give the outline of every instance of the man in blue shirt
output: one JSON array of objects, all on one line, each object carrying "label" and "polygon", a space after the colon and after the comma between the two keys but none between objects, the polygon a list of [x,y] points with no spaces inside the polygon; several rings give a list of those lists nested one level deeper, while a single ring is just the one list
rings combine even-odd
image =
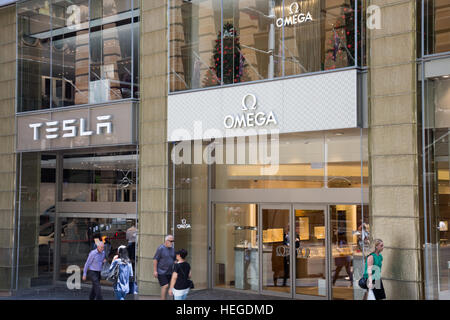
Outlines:
[{"label": "man in blue shirt", "polygon": [[86,282],[87,275],[92,282],[92,289],[90,293],[89,300],[103,300],[100,283],[102,266],[106,262],[106,258],[104,250],[104,245],[101,241],[97,243],[97,248],[90,252],[84,267],[82,280]]},{"label": "man in blue shirt", "polygon": [[174,238],[171,234],[165,237],[165,244],[160,245],[157,250],[153,258],[154,273],[154,277],[158,279],[161,289],[161,300],[166,300],[166,296],[171,278],[172,274],[172,269],[175,259],[175,251],[173,246]]}]

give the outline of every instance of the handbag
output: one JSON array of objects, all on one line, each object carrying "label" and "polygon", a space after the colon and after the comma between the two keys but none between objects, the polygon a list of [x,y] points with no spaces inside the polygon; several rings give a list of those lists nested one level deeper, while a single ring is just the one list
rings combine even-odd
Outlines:
[{"label": "handbag", "polygon": [[[359,287],[365,290],[368,290],[367,281],[368,279],[364,277],[364,274],[358,282]],[[367,264],[367,259],[372,253],[367,256],[365,264],[366,262]]]},{"label": "handbag", "polygon": [[104,279],[106,279],[109,273],[110,264],[109,262],[105,262],[102,266],[101,274],[101,278]]},{"label": "handbag", "polygon": [[106,279],[114,284],[116,284],[118,280],[119,274],[120,269],[119,268],[120,261],[118,262],[117,262],[113,269],[114,270],[111,270],[106,277]]},{"label": "handbag", "polygon": [[367,280],[369,279],[364,278],[364,275],[358,282],[359,287],[366,290],[368,289],[367,284]]}]

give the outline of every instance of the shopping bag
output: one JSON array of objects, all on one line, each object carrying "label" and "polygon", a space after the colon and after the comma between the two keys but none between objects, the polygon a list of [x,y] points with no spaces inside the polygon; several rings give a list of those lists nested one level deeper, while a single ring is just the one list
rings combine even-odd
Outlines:
[{"label": "shopping bag", "polygon": [[372,289],[369,289],[367,300],[376,300],[374,293]]},{"label": "shopping bag", "polygon": [[106,279],[108,277],[109,273],[110,263],[107,262],[103,264],[101,272],[101,277],[102,279]]}]

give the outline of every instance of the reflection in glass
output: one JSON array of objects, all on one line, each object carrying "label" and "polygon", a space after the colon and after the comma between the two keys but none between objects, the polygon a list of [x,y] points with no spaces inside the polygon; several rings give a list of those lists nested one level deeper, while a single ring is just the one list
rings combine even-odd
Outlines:
[{"label": "reflection in glass", "polygon": [[188,251],[187,261],[196,267],[192,269],[192,279],[194,280],[196,288],[205,288],[207,285],[207,258],[208,218],[208,166],[205,164],[179,164],[174,168],[173,163],[168,172],[170,186],[168,197],[169,212],[171,213],[168,223],[170,232],[173,232],[175,239],[175,250],[184,249]]},{"label": "reflection in glass", "polygon": [[120,1],[110,0],[91,0],[90,15],[90,59],[90,90],[89,103],[99,103],[112,100],[118,100],[131,97],[132,67],[131,62],[132,22],[131,16],[127,15],[126,20],[122,13],[130,12],[131,0]]},{"label": "reflection in glass", "polygon": [[18,5],[17,12],[18,36],[18,109],[21,111],[26,111],[50,108],[50,103],[52,91],[51,72],[51,65],[50,58],[52,45],[50,35],[51,25],[49,1],[39,0],[34,0]]},{"label": "reflection in glass", "polygon": [[215,276],[214,282],[216,287],[230,288],[255,291],[259,290],[259,265],[258,244],[257,240],[258,234],[257,227],[258,223],[257,218],[257,206],[253,204],[246,205],[242,204],[215,204],[215,254],[214,258]]},{"label": "reflection in glass", "polygon": [[131,0],[79,0],[69,1],[61,0],[43,1],[34,0],[18,3],[17,8],[18,32],[18,111],[28,111],[41,109],[110,101],[138,97],[139,35],[139,9],[132,11]]},{"label": "reflection in glass", "polygon": [[435,299],[450,300],[450,280],[448,270],[448,261],[450,261],[450,233],[448,227],[450,220],[450,212],[449,208],[450,194],[450,120],[448,111],[450,104],[450,80],[442,79],[428,79],[425,83],[426,106],[425,123],[425,142],[425,170],[422,174],[427,177],[426,192],[426,210],[428,217],[427,243],[426,252],[434,257],[435,271],[429,278],[428,286],[430,290],[429,294]]},{"label": "reflection in glass", "polygon": [[[325,214],[323,210],[299,210],[295,209],[295,216],[296,243],[295,260],[295,270],[296,274],[295,283],[295,293],[304,295],[323,296],[327,296],[326,287],[326,241],[325,218]],[[297,246],[297,238],[299,242]]]},{"label": "reflection in glass", "polygon": [[[61,219],[61,228],[62,232],[61,237],[60,267],[59,280],[66,280],[70,275],[66,271],[69,266],[78,266],[82,271],[90,251],[96,248],[95,242],[103,241],[105,245],[105,250],[106,258],[110,264],[113,258],[117,253],[118,247],[122,245],[127,246],[128,242],[126,235],[127,230],[136,224],[134,219],[102,218],[88,218],[66,217]],[[111,286],[111,282],[102,279],[101,284]]]},{"label": "reflection in glass", "polygon": [[263,230],[263,262],[262,266],[263,270],[263,289],[278,292],[290,293],[290,268],[289,221],[290,209],[266,209],[262,208]]},{"label": "reflection in glass", "polygon": [[[305,0],[301,1],[287,0],[195,0],[191,1],[171,0],[170,11],[170,84],[170,91],[195,89],[225,84],[233,84],[347,67],[356,65],[356,46],[362,48],[361,33],[364,23],[356,23],[356,10],[362,11],[361,5],[362,1],[346,0]],[[359,56],[363,59],[364,53],[360,50]],[[358,9],[354,8],[357,2]]]},{"label": "reflection in glass", "polygon": [[425,33],[424,35],[427,46],[425,49],[425,54],[432,54],[446,52],[450,51],[450,0],[423,0],[425,9],[424,16],[425,14]]},{"label": "reflection in glass", "polygon": [[170,37],[170,78],[171,90],[175,91],[215,86],[221,84],[221,35],[222,31],[221,22],[221,0],[194,0],[190,1],[176,0],[172,0],[170,7]]},{"label": "reflection in glass", "polygon": [[[361,300],[361,292],[358,288],[357,282],[362,274],[360,269],[363,267],[363,249],[368,249],[369,240],[368,231],[369,233],[368,220],[368,206],[363,207],[354,205],[335,205],[330,206],[331,224],[332,259],[331,263],[332,269],[332,291],[333,299],[348,300]],[[365,244],[362,243],[362,232],[365,232]],[[362,214],[364,214],[364,225],[362,222]],[[364,252],[367,256],[369,252]]]},{"label": "reflection in glass", "polygon": [[278,146],[278,158],[273,158],[279,161],[278,171],[270,170],[262,170],[270,166],[258,164],[257,160],[250,164],[250,154],[253,146],[260,149],[250,138],[246,137],[245,154],[239,150],[235,154],[242,153],[247,164],[226,164],[227,140],[223,145],[215,144],[217,154],[223,154],[222,164],[217,161],[213,168],[213,189],[266,189],[325,188],[359,188],[368,186],[368,166],[367,131],[356,129],[331,132],[295,133],[280,135]]},{"label": "reflection in glass", "polygon": [[96,154],[68,155],[64,157],[64,176],[63,201],[98,202],[136,202],[136,152],[118,152],[118,153]]}]

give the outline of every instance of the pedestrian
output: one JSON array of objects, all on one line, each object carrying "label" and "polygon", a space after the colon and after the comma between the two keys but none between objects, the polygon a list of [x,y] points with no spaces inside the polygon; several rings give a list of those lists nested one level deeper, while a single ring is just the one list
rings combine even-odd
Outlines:
[{"label": "pedestrian", "polygon": [[82,280],[86,282],[87,276],[92,282],[92,287],[89,298],[91,300],[103,300],[100,283],[102,266],[106,262],[106,258],[104,250],[104,245],[101,241],[96,244],[96,248],[90,252],[84,267]]},{"label": "pedestrian", "polygon": [[173,247],[174,239],[172,235],[167,235],[165,238],[165,242],[157,248],[156,252],[153,258],[154,277],[158,279],[161,289],[161,300],[166,300],[166,297],[171,279],[172,274],[172,270],[175,259],[175,252]]},{"label": "pedestrian", "polygon": [[364,296],[364,300],[381,300],[386,299],[386,297],[383,285],[381,278],[381,274],[382,264],[383,258],[381,254],[384,248],[384,244],[381,239],[377,239],[374,241],[375,247],[374,251],[369,255],[366,260],[365,269],[363,277],[367,280],[367,291]]},{"label": "pedestrian", "polygon": [[185,259],[188,253],[184,248],[176,252],[176,258],[177,262],[174,264],[174,268],[171,279],[169,291],[169,295],[174,297],[174,300],[185,300],[188,293],[190,289],[190,283],[189,279],[191,278],[191,268],[189,263],[185,261]]},{"label": "pedestrian", "polygon": [[110,267],[108,272],[112,272],[118,264],[119,272],[118,277],[114,285],[114,290],[117,300],[125,300],[125,296],[130,292],[130,280],[133,281],[132,276],[133,278],[133,269],[130,260],[128,256],[128,249],[124,246],[120,246],[118,249],[118,256],[115,256],[113,261]]}]

